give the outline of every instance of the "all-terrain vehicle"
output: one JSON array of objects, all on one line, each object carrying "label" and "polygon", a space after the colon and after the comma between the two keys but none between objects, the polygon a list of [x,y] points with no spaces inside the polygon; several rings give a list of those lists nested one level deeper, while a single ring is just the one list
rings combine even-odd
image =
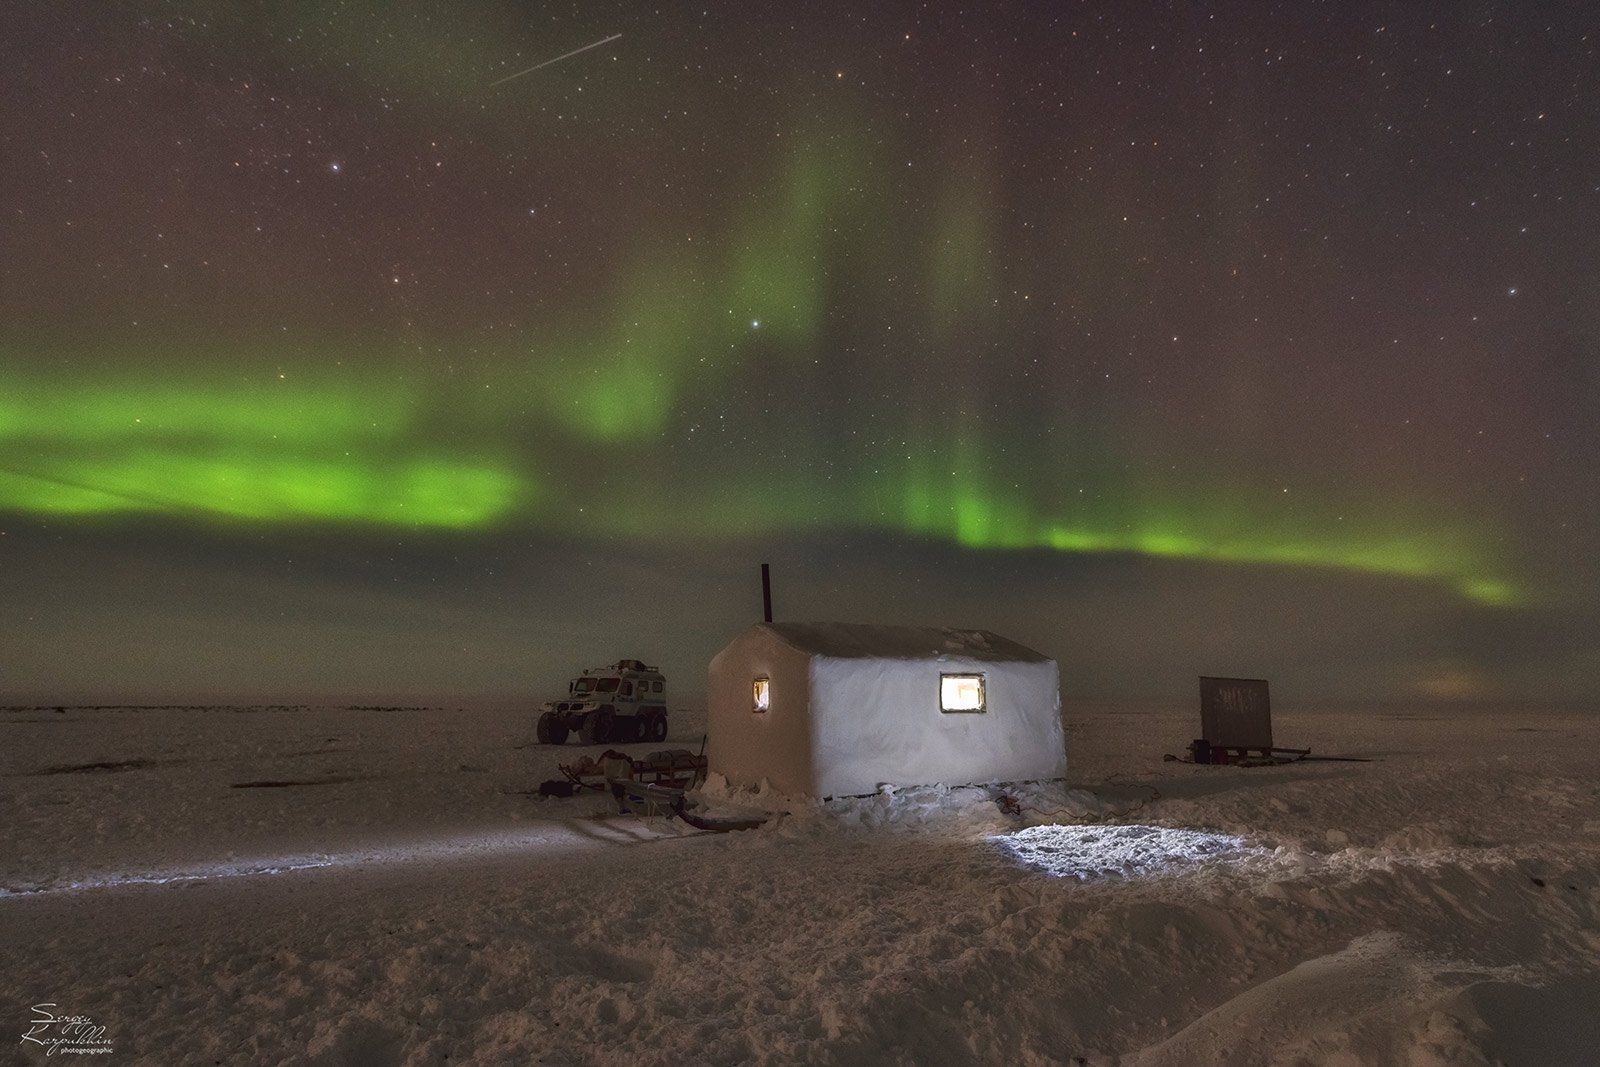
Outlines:
[{"label": "all-terrain vehicle", "polygon": [[611,666],[588,669],[569,683],[569,699],[544,703],[535,730],[539,743],[562,745],[573,732],[587,745],[636,741],[659,742],[666,739],[668,729],[664,677],[658,669],[635,659],[624,659]]}]

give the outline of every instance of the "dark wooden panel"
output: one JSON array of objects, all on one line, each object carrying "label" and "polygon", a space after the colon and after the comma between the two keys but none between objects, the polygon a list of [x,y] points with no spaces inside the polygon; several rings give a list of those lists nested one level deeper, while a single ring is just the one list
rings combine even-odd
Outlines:
[{"label": "dark wooden panel", "polygon": [[1203,677],[1199,678],[1202,709],[1202,734],[1213,747],[1271,748],[1273,744],[1268,681],[1261,679]]}]

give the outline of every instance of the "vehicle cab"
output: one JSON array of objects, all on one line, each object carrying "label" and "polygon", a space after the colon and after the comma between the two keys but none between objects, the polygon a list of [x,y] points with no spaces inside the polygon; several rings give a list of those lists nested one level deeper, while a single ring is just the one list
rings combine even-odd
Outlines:
[{"label": "vehicle cab", "polygon": [[587,669],[568,683],[568,699],[545,703],[538,721],[538,739],[544,743],[564,743],[569,732],[578,732],[585,743],[637,740],[655,741],[664,740],[666,735],[666,709],[665,679],[659,669],[636,659],[624,659],[610,665]]}]

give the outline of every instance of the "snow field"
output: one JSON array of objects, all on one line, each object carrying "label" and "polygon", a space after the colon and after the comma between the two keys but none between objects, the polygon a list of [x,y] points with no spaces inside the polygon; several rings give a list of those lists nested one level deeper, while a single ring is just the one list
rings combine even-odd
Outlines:
[{"label": "snow field", "polygon": [[[1013,789],[1024,818],[1003,814],[987,789],[917,789],[823,804],[741,794],[713,799],[788,811],[760,831],[703,837],[673,824],[606,815],[600,797],[550,801],[525,795],[564,752],[522,747],[532,720],[512,709],[436,712],[5,713],[2,884],[27,892],[0,898],[0,1010],[23,1020],[27,1004],[49,999],[106,1025],[120,1055],[185,1062],[432,1063],[1141,1063],[1583,1063],[1600,1039],[1600,718],[1552,711],[1321,711],[1277,716],[1283,742],[1377,756],[1382,762],[1243,770],[1162,763],[1193,734],[1193,710],[1068,706],[1069,783]],[[1159,840],[1143,827],[1238,837],[1239,848],[1199,857],[1171,850],[1112,874],[1064,878],[1019,861],[998,838],[1034,824],[1076,827],[1057,853],[1094,860],[1091,844]],[[327,868],[82,890],[72,882],[255,864],[282,856],[321,856]],[[95,761],[149,761],[132,769],[37,774],[41,769]],[[319,783],[232,788],[251,779]]]}]

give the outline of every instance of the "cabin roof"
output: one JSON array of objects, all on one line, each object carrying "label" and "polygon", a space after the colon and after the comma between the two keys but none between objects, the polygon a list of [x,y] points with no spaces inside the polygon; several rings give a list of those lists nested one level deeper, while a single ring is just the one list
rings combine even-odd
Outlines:
[{"label": "cabin roof", "polygon": [[809,654],[835,658],[872,658],[902,660],[956,658],[988,662],[1048,662],[1049,658],[1030,648],[986,630],[900,626],[831,622],[758,623],[754,629],[769,631],[789,645]]}]

